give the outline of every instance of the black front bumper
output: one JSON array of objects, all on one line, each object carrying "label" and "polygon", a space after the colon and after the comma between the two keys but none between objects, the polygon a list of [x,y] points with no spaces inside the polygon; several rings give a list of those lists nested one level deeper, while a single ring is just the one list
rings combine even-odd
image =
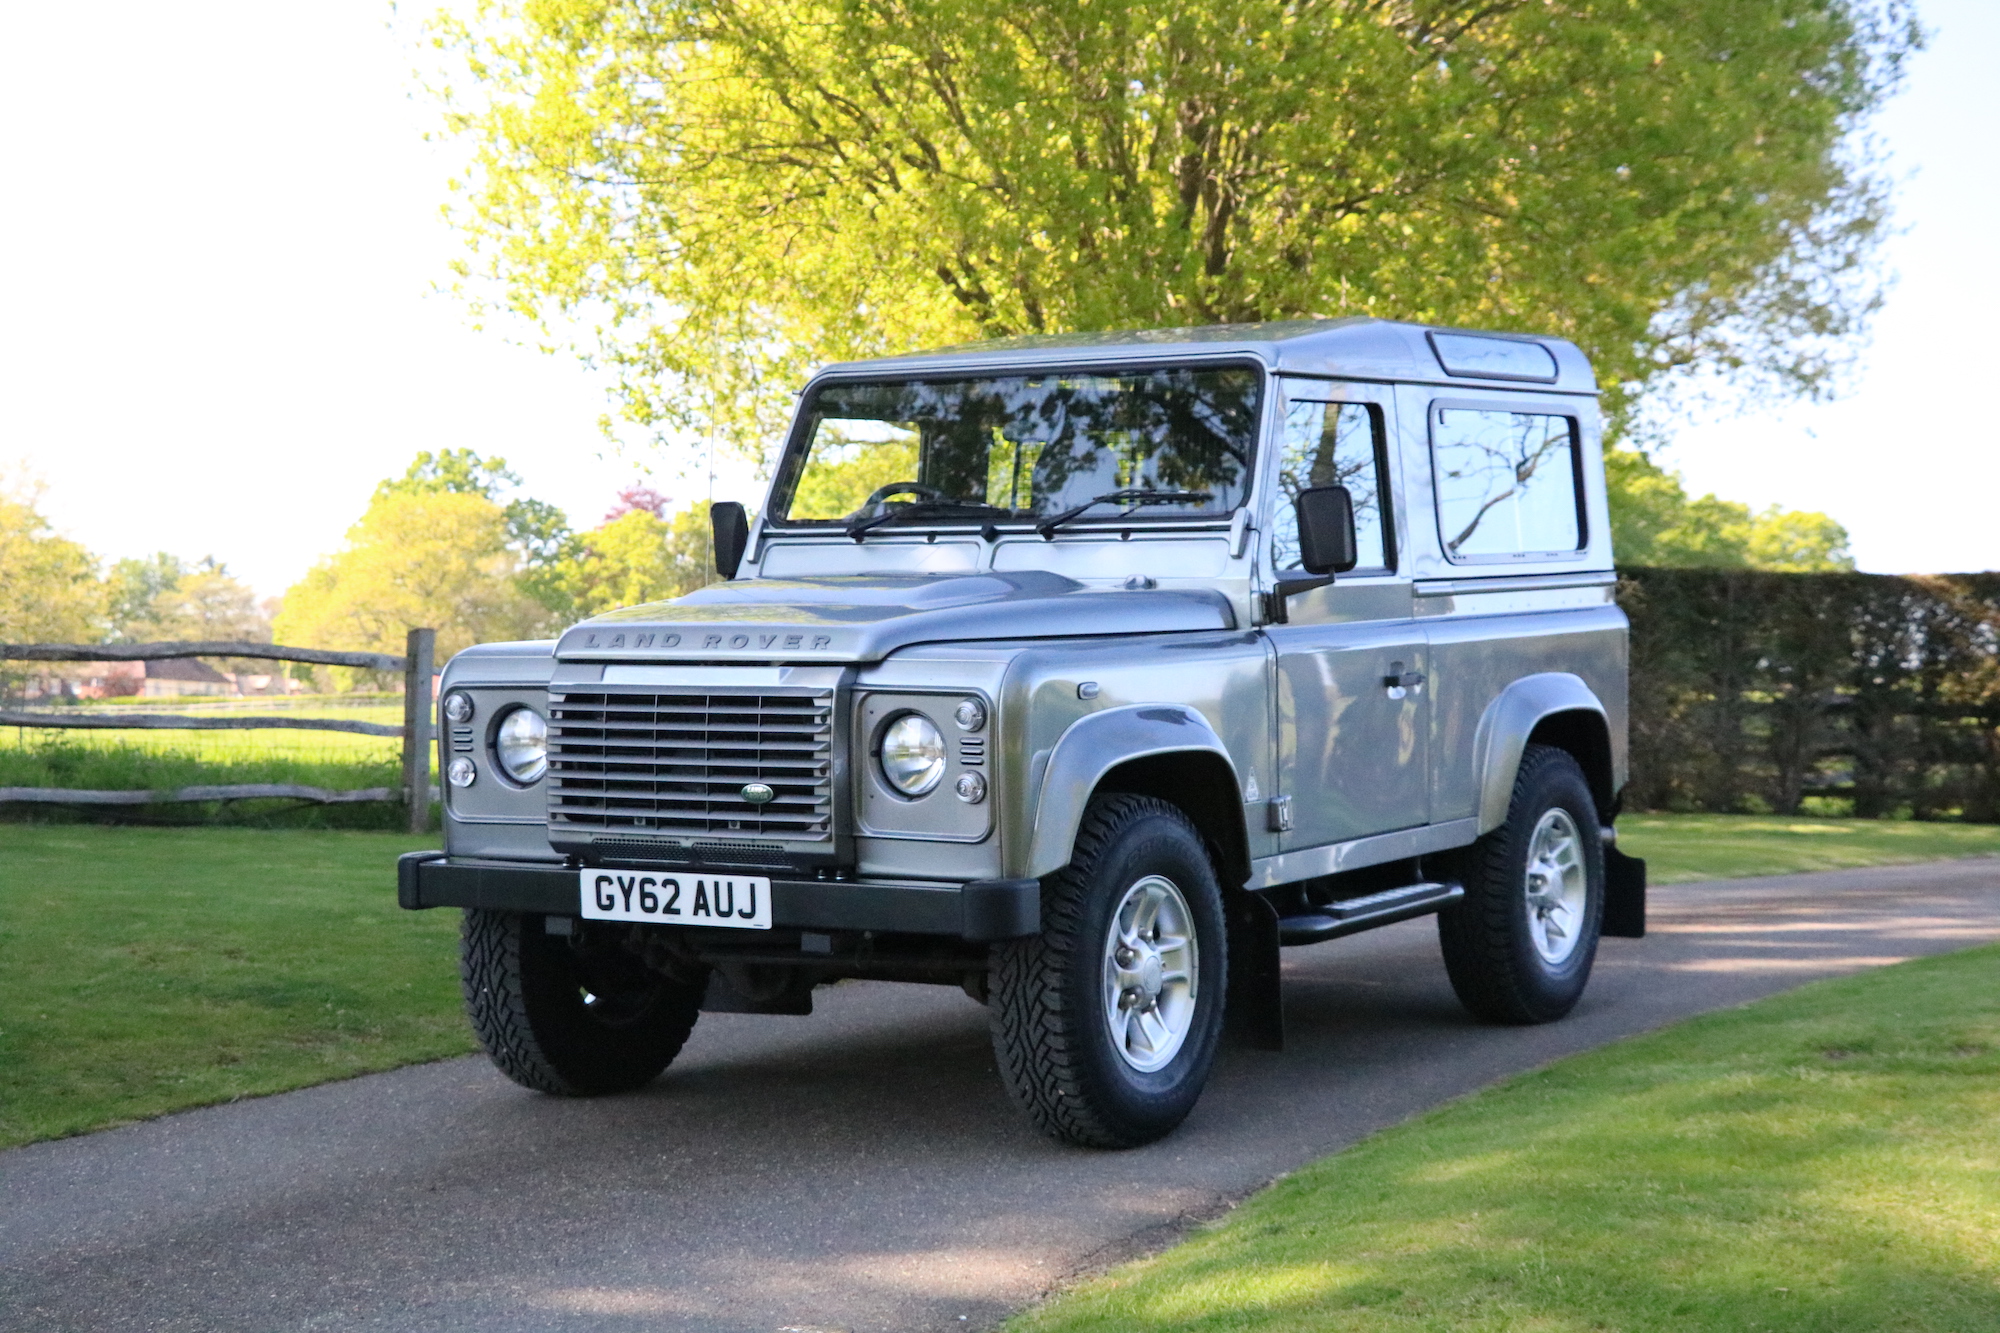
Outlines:
[{"label": "black front bumper", "polygon": [[[963,885],[925,885],[856,881],[772,879],[771,892],[774,926],[810,930],[870,931],[956,937],[979,943],[1021,937],[1039,932],[1040,883],[1035,879],[977,881]],[[581,890],[578,871],[568,867],[448,858],[440,851],[404,853],[398,864],[398,898],[402,908],[472,907],[573,917],[580,915]]]}]

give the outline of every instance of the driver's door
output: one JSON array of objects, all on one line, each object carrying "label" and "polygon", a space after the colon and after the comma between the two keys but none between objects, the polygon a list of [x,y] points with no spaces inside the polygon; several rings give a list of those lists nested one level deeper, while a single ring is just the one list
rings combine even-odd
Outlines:
[{"label": "driver's door", "polygon": [[1277,731],[1281,793],[1288,797],[1289,827],[1279,830],[1280,849],[1299,850],[1429,823],[1428,783],[1429,699],[1425,637],[1413,614],[1413,584],[1398,569],[1395,516],[1397,484],[1389,442],[1395,404],[1387,390],[1341,382],[1285,379],[1268,547],[1271,577],[1302,577],[1291,497],[1306,486],[1345,485],[1353,498],[1359,563],[1332,584],[1287,599],[1287,621],[1266,627],[1275,647]]}]

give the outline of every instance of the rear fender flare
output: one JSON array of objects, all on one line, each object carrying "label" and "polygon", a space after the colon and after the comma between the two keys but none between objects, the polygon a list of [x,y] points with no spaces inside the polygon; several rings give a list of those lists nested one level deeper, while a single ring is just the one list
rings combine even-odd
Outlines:
[{"label": "rear fender flare", "polygon": [[1523,677],[1513,682],[1488,705],[1479,723],[1474,740],[1474,770],[1478,777],[1478,832],[1483,835],[1505,823],[1522,754],[1539,722],[1558,713],[1590,712],[1609,729],[1606,710],[1601,700],[1580,677],[1570,673],[1548,672]]}]

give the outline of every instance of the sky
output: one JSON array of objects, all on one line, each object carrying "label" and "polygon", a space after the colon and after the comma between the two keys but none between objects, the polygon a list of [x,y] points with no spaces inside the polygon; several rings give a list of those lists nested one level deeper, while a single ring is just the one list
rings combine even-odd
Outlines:
[{"label": "sky", "polygon": [[[597,422],[610,407],[605,380],[569,355],[547,355],[494,329],[479,330],[445,284],[460,246],[440,216],[453,150],[425,140],[438,115],[416,87],[412,22],[369,0],[166,5],[109,1],[92,6],[87,34],[67,6],[14,6],[0,63],[0,110],[15,187],[0,210],[0,252],[9,259],[0,332],[0,471],[25,467],[47,484],[43,507],[60,529],[107,559],[167,550],[192,559],[213,554],[265,595],[279,594],[340,541],[380,479],[401,473],[417,450],[466,447],[508,459],[533,495],[561,505],[578,527],[594,526],[622,486],[643,478],[683,503],[709,495],[697,460],[608,444]],[[1660,456],[1698,494],[1828,512],[1849,528],[1860,567],[1885,573],[2000,567],[1990,510],[2000,479],[2000,414],[1969,409],[1964,393],[1992,374],[1990,311],[1999,308],[2000,99],[1992,96],[1989,52],[2000,48],[2000,5],[1990,0],[1928,0],[1921,10],[1935,37],[1874,129],[1893,155],[1899,232],[1885,254],[1897,277],[1852,394],[1829,406],[1782,405],[1681,430]],[[716,498],[761,499],[739,468],[720,478]]]}]

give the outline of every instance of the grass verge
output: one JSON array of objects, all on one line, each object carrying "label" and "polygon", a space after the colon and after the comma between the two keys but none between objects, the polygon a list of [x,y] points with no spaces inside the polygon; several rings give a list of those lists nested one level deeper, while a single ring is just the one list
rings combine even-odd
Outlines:
[{"label": "grass verge", "polygon": [[1647,859],[1649,881],[1656,884],[1796,873],[1862,866],[1911,863],[1948,858],[2000,854],[2000,826],[1958,823],[1706,814],[1626,814],[1619,819],[1620,846],[1630,854]]},{"label": "grass verge", "polygon": [[1147,1329],[1151,1333],[1468,1330],[1778,1331],[1914,1330],[1936,1333],[2000,1329],[2000,999],[2000,948],[1990,947],[1822,983],[1576,1057],[1459,1101],[1289,1176],[1177,1249],[1112,1273],[1008,1324],[1011,1333]]},{"label": "grass verge", "polygon": [[15,824],[0,827],[0,1147],[92,1129],[202,1104],[279,1091],[470,1050],[456,979],[456,912],[403,912],[394,903],[394,861],[400,851],[436,844],[435,838],[365,832],[134,828]]}]

